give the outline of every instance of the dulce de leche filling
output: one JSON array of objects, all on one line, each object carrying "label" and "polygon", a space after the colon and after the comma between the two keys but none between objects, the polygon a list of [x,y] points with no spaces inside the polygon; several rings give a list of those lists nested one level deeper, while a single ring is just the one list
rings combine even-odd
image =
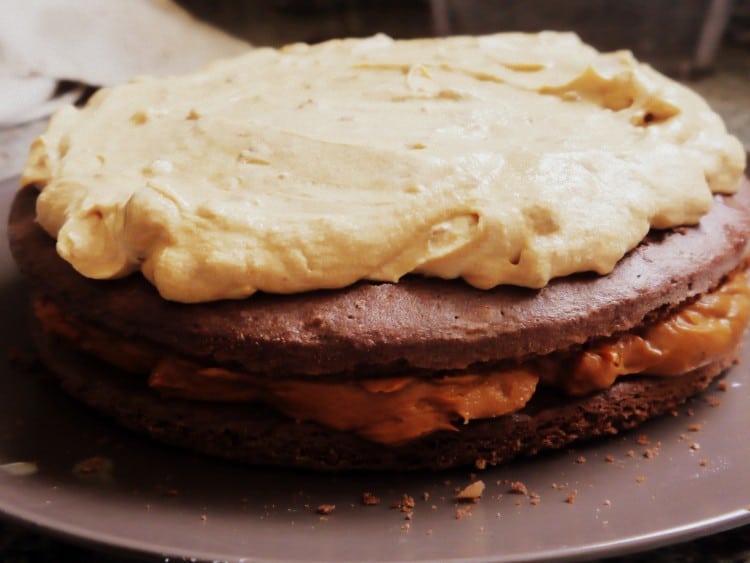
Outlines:
[{"label": "dulce de leche filling", "polygon": [[515,367],[490,370],[465,371],[427,378],[406,374],[397,377],[327,381],[308,379],[275,379],[252,376],[237,370],[203,366],[193,361],[168,355],[149,343],[128,341],[83,324],[65,316],[55,304],[43,299],[35,300],[35,313],[45,331],[72,342],[76,347],[127,371],[149,374],[148,386],[166,396],[201,401],[234,402],[261,402],[272,406],[291,418],[312,421],[337,430],[353,432],[375,442],[396,445],[438,430],[455,430],[456,422],[501,416],[522,409],[531,398],[538,383],[556,387],[573,396],[608,388],[621,375],[638,373],[657,376],[677,376],[701,367],[731,353],[742,337],[750,315],[750,292],[743,272],[733,275],[717,289],[680,308],[663,319],[640,330],[619,335],[576,351],[526,361]]}]

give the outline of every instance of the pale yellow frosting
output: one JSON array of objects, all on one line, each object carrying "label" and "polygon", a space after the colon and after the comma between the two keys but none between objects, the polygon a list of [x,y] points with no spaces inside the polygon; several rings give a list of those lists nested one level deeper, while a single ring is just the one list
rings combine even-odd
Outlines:
[{"label": "pale yellow frosting", "polygon": [[461,278],[482,289],[505,283],[542,288],[551,278],[581,271],[608,272],[650,229],[695,223],[711,208],[712,192],[733,193],[746,163],[743,148],[698,95],[634,60],[628,51],[601,55],[571,34],[541,33],[394,42],[385,36],[251,51],[188,76],[146,79],[98,92],[83,109],[65,108],[54,116],[47,131],[34,142],[21,182],[39,184],[38,221],[57,241],[58,253],[85,276],[102,279],[119,277],[140,269],[166,299],[187,302],[246,297],[258,290],[285,293],[346,286],[361,279],[395,281],[410,272],[446,278]]}]

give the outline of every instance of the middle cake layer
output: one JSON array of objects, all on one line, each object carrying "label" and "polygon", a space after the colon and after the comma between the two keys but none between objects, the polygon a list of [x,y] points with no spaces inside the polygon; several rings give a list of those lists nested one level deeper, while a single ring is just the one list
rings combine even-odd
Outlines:
[{"label": "middle cake layer", "polygon": [[123,370],[148,375],[148,386],[161,395],[197,401],[242,402],[260,402],[271,405],[292,419],[313,421],[335,430],[352,431],[372,441],[387,444],[400,444],[438,430],[454,429],[457,422],[496,417],[521,410],[532,397],[538,383],[558,388],[574,396],[609,388],[619,376],[640,373],[656,376],[680,376],[727,356],[739,345],[750,314],[750,292],[744,272],[737,272],[717,289],[681,307],[665,318],[635,331],[589,345],[583,349],[536,358],[508,367],[437,373],[430,377],[416,377],[407,371],[380,378],[356,378],[341,380],[260,378],[235,370],[197,363],[167,354],[147,341],[126,339],[83,324],[68,316],[53,302],[40,298],[35,301],[35,317],[45,332],[68,341],[71,345]]}]

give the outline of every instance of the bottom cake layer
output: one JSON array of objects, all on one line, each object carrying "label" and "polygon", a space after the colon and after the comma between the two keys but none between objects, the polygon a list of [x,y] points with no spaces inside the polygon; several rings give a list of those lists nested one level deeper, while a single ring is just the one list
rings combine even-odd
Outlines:
[{"label": "bottom cake layer", "polygon": [[696,370],[679,377],[625,377],[606,391],[575,399],[546,391],[538,392],[522,411],[497,418],[472,421],[455,431],[439,431],[397,447],[373,443],[352,433],[331,430],[310,422],[292,420],[269,407],[258,404],[206,403],[160,397],[131,375],[75,350],[65,343],[34,329],[34,339],[42,361],[59,379],[63,388],[74,397],[126,427],[149,435],[156,440],[207,454],[259,465],[290,466],[320,470],[385,469],[444,469],[452,467],[493,465],[545,450],[557,449],[577,441],[615,433],[634,427],[648,419],[671,411],[690,397],[699,393],[735,361],[738,350]]}]

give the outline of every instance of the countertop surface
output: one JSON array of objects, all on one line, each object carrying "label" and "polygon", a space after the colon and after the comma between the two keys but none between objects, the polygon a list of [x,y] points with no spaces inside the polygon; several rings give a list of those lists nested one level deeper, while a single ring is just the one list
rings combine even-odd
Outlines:
[{"label": "countertop surface", "polygon": [[[715,72],[688,84],[703,95],[724,118],[730,131],[737,135],[746,147],[750,148],[750,54],[747,49],[726,48],[721,51]],[[14,523],[0,521],[0,561],[20,563],[45,562],[86,562],[121,563],[141,560],[127,555],[94,552],[84,547],[43,535]],[[750,562],[750,525],[697,540],[608,560],[632,563],[641,561],[658,562]],[[0,131],[0,179],[11,177],[18,174],[23,165],[28,145],[44,128],[44,121],[36,121]]]}]

